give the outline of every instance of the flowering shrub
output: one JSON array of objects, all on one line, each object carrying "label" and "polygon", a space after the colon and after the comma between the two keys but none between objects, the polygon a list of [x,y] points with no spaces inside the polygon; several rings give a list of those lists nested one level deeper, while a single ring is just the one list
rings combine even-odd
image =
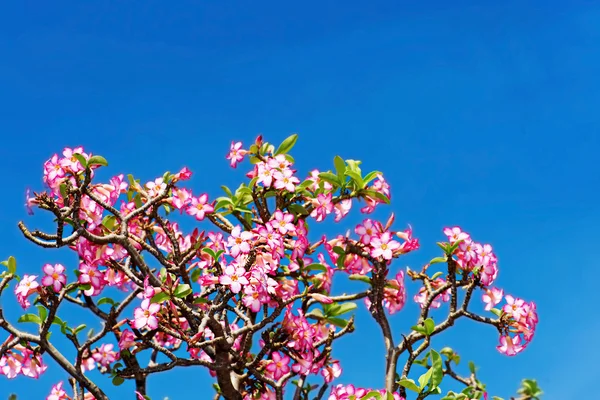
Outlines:
[{"label": "flowering shrub", "polygon": [[[144,184],[132,176],[117,175],[105,183],[95,181],[96,170],[107,166],[107,160],[77,147],[52,156],[44,165],[45,192],[28,194],[27,207],[49,211],[55,218],[56,232],[48,233],[18,225],[26,239],[43,248],[67,247],[78,255],[78,265],[45,264],[37,274],[19,277],[14,256],[5,261],[0,283],[0,294],[15,280],[14,295],[25,311],[17,322],[38,325],[33,334],[6,320],[0,308],[0,327],[8,334],[0,348],[0,371],[8,380],[20,374],[35,378],[46,371],[48,357],[71,376],[69,384],[57,382],[46,399],[109,399],[103,390],[85,374],[93,368],[110,377],[115,386],[129,380],[136,384],[130,395],[147,400],[146,381],[151,375],[183,366],[203,366],[216,378],[216,396],[230,400],[283,399],[284,394],[298,400],[404,399],[412,393],[419,399],[442,393],[443,378],[455,379],[466,387],[461,393],[447,392],[444,399],[477,399],[488,396],[473,367],[466,377],[455,371],[460,358],[451,348],[429,349],[430,338],[451,327],[460,317],[488,325],[499,332],[498,351],[512,357],[525,349],[534,336],[537,321],[536,304],[510,295],[493,286],[498,273],[498,260],[489,244],[479,243],[459,227],[445,228],[440,255],[418,271],[392,268],[392,261],[420,247],[411,229],[393,229],[393,215],[385,223],[367,217],[349,234],[309,241],[309,233],[321,220],[341,221],[355,206],[367,215],[390,200],[390,187],[380,172],[362,173],[359,161],[334,158],[334,171],[312,171],[302,180],[289,153],[298,138],[293,134],[277,148],[259,138],[246,150],[240,142],[232,144],[227,158],[234,169],[248,157],[252,166],[245,181],[235,191],[223,186],[226,195],[211,200],[206,193],[194,193],[183,186],[193,173],[185,168],[175,174],[168,173]],[[360,299],[379,326],[385,346],[385,375],[380,388],[374,390],[335,383],[343,370],[331,351],[335,341],[355,329],[352,313]],[[421,282],[422,287],[412,298],[422,308],[412,331],[403,336],[392,331],[387,316],[400,312],[409,298],[405,286],[405,278]],[[104,323],[102,330],[84,335],[85,325],[71,326],[61,312],[65,303],[85,308]],[[336,296],[330,292],[334,275],[363,282],[364,291]],[[69,360],[50,340],[49,333],[66,336],[77,354]],[[176,219],[187,218],[211,225],[213,230],[182,231]],[[534,381],[524,381],[521,395],[533,399],[541,393]],[[447,318],[436,322],[429,316],[430,310],[447,304]],[[485,306],[486,315],[479,315],[468,308],[474,298]],[[427,371],[414,380],[413,365],[421,365]],[[109,287],[120,289],[121,297],[105,297]],[[407,357],[404,364],[399,363],[401,354]]]}]

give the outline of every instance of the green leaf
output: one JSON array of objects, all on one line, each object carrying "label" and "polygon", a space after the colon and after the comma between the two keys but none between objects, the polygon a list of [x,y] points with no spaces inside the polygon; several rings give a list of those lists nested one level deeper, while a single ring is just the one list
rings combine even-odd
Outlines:
[{"label": "green leaf", "polygon": [[377,191],[370,189],[364,190],[365,194],[371,198],[375,198],[379,200],[385,204],[389,204],[390,202],[389,198],[383,194]]},{"label": "green leaf", "polygon": [[190,277],[191,281],[196,282],[200,278],[202,271],[200,268],[195,268],[192,272]]},{"label": "green leaf", "polygon": [[292,204],[288,206],[288,209],[297,215],[308,215],[309,213],[306,209],[306,208],[301,205],[297,204]]},{"label": "green leaf", "polygon": [[341,328],[345,328],[348,324],[348,321],[345,320],[340,318],[333,317],[329,317],[328,319],[327,317],[327,321],[336,326]]},{"label": "green leaf", "polygon": [[378,174],[382,174],[381,173],[380,171],[372,171],[365,176],[363,180],[365,185],[369,183],[374,179],[376,178]]},{"label": "green leaf", "polygon": [[18,320],[18,322],[30,322],[35,323],[39,325],[43,322],[42,321],[39,316],[34,314],[29,313],[21,316]]},{"label": "green leaf", "polygon": [[325,318],[325,316],[320,308],[317,308],[313,309],[305,315],[308,318],[316,319],[317,320],[321,320]]},{"label": "green leaf", "polygon": [[169,299],[169,297],[168,293],[164,292],[158,292],[160,293],[156,293],[151,299],[151,303],[161,303],[164,301]]},{"label": "green leaf", "polygon": [[56,315],[53,319],[52,325],[53,324],[57,324],[55,325],[63,326],[65,323],[57,316]]},{"label": "green leaf", "polygon": [[345,174],[351,178],[355,183],[356,181],[357,189],[363,189],[365,185],[363,180],[360,174],[349,169],[346,169]]},{"label": "green leaf", "polygon": [[342,269],[343,269],[345,265],[344,265],[346,257],[346,254],[343,254],[339,256],[336,262],[336,264],[337,268]]},{"label": "green leaf", "polygon": [[421,325],[414,325],[416,326],[412,326],[411,329],[419,333],[423,333],[421,334],[426,335],[426,328]]},{"label": "green leaf", "polygon": [[355,280],[360,281],[370,284],[371,284],[371,279],[367,276],[362,275],[358,274],[353,274],[349,276],[350,281],[351,280]]},{"label": "green leaf", "polygon": [[344,173],[346,169],[346,165],[345,161],[339,156],[337,154],[334,158],[334,164],[337,174],[338,178],[340,182],[344,182],[345,181],[345,177]]},{"label": "green leaf", "polygon": [[82,324],[73,329],[73,331],[75,335],[77,334],[86,328],[86,325],[84,324]]},{"label": "green leaf", "polygon": [[45,307],[41,305],[37,305],[36,307],[38,310],[38,314],[40,318],[41,321],[45,321],[47,317],[48,313],[48,311]]},{"label": "green leaf", "polygon": [[433,372],[433,370],[431,367],[430,369],[418,378],[419,386],[423,389],[428,385],[431,380]]},{"label": "green leaf", "polygon": [[115,376],[112,380],[113,385],[118,386],[124,383],[124,379],[123,378],[119,376]]},{"label": "green leaf", "polygon": [[97,305],[99,306],[105,304],[109,304],[112,306],[116,305],[115,304],[114,300],[110,298],[106,297],[103,297],[97,301]]},{"label": "green leaf", "polygon": [[322,180],[336,186],[340,186],[341,182],[337,176],[330,172],[322,172],[318,175],[321,180]]},{"label": "green leaf", "polygon": [[368,392],[365,396],[361,397],[361,400],[367,400],[372,399],[381,400],[382,396],[378,391],[372,391]]},{"label": "green leaf", "polygon": [[232,200],[228,197],[219,197],[216,199],[216,205],[215,203],[214,209],[215,211],[220,209],[221,208],[228,208],[230,207],[226,207],[234,204]]},{"label": "green leaf", "polygon": [[475,374],[476,370],[476,367],[473,361],[469,361],[468,365],[469,367],[470,372],[473,374]]},{"label": "green leaf", "polygon": [[180,284],[180,286],[179,284],[175,290],[174,295],[174,296],[178,298],[184,298],[189,295],[192,291],[191,287],[187,284]]},{"label": "green leaf", "polygon": [[447,255],[451,256],[454,252],[459,246],[463,241],[464,240],[459,240],[455,242],[452,245],[447,248]]},{"label": "green leaf", "polygon": [[208,299],[201,297],[195,297],[193,303],[194,304],[198,305],[201,304],[206,304],[210,301]]},{"label": "green leaf", "polygon": [[329,314],[332,316],[338,316],[347,313],[356,309],[357,307],[356,303],[350,302],[346,302],[348,303],[339,304],[339,307],[336,309],[335,314]]},{"label": "green leaf", "polygon": [[215,252],[210,248],[208,247],[204,248],[203,247],[202,251],[208,254],[214,259],[216,260],[217,257]]},{"label": "green leaf", "polygon": [[8,260],[8,264],[7,266],[9,274],[15,274],[17,266],[15,257],[14,256],[10,256]]},{"label": "green leaf", "polygon": [[67,188],[66,184],[62,183],[64,184],[60,184],[59,189],[60,194],[63,199],[67,198]]},{"label": "green leaf", "polygon": [[348,165],[348,169],[359,174],[363,173],[362,172],[359,166],[362,162],[357,160],[348,159],[346,162]]},{"label": "green leaf", "polygon": [[336,246],[332,248],[332,251],[337,254],[341,256],[346,254],[345,250],[341,247],[340,246]]},{"label": "green leaf", "polygon": [[435,326],[435,324],[432,318],[428,318],[424,321],[425,331],[428,336],[429,336],[433,333]]},{"label": "green leaf", "polygon": [[293,147],[295,144],[297,140],[298,136],[297,134],[292,134],[292,135],[285,139],[279,146],[275,152],[274,155],[285,154],[289,152]]},{"label": "green leaf", "polygon": [[402,386],[417,393],[419,393],[422,391],[421,390],[412,379],[403,379],[398,382],[400,386]]},{"label": "green leaf", "polygon": [[112,231],[115,227],[117,223],[117,220],[115,216],[113,215],[108,215],[103,218],[102,223],[103,226]]},{"label": "green leaf", "polygon": [[232,192],[227,186],[223,185],[221,185],[221,187],[226,194],[230,197],[233,197],[233,193]]},{"label": "green leaf", "polygon": [[84,283],[86,284],[81,284],[79,285],[79,289],[85,291],[91,289],[91,284],[89,283]]},{"label": "green leaf", "polygon": [[499,309],[495,308],[493,308],[489,310],[497,316],[500,317],[503,313],[503,311]]},{"label": "green leaf", "polygon": [[450,245],[448,244],[450,243],[442,242],[436,242],[437,245],[447,254],[448,249]]},{"label": "green leaf", "polygon": [[309,271],[315,270],[323,272],[327,272],[327,268],[325,265],[317,263],[313,264],[311,264],[303,268]]},{"label": "green leaf", "polygon": [[[445,256],[443,257],[436,257],[432,259],[429,263],[429,265],[431,265],[439,263],[443,263],[447,261],[447,257]],[[431,278],[434,279],[436,278]]]},{"label": "green leaf", "polygon": [[441,356],[435,350],[431,350],[431,355],[432,365],[431,369],[433,370],[432,376],[430,384],[430,390],[437,388],[441,383],[443,379],[443,369]]},{"label": "green leaf", "polygon": [[296,187],[298,191],[300,191],[308,187],[309,186],[313,185],[314,181],[310,179],[307,179]]},{"label": "green leaf", "polygon": [[93,155],[95,156],[90,157],[88,161],[87,162],[88,166],[98,165],[103,166],[108,166],[108,164],[107,160],[103,157],[98,155]]},{"label": "green leaf", "polygon": [[73,153],[72,156],[76,158],[82,166],[85,169],[88,164],[88,162],[82,154],[77,153]]}]

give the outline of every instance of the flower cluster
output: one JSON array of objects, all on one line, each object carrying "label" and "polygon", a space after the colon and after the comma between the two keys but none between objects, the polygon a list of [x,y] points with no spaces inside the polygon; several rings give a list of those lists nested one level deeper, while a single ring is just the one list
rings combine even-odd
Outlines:
[{"label": "flower cluster", "polygon": [[[86,153],[82,147],[64,149],[62,155],[54,154],[44,165],[44,181],[51,191],[28,198],[27,205],[54,211],[60,226],[58,235],[43,234],[32,241],[69,247],[80,260],[72,274],[61,264],[44,264],[40,275],[23,275],[13,292],[23,309],[37,303],[41,316],[34,315],[29,322],[40,321],[40,334],[48,334],[48,324],[42,320],[64,300],[86,307],[111,326],[84,343],[77,344],[79,328],[73,329],[57,317],[52,322],[78,346],[77,365],[84,372],[96,369],[117,379],[128,378],[115,364],[122,356],[128,370],[138,362],[137,355],[152,351],[149,368],[171,368],[174,364],[207,366],[212,376],[223,379],[218,371],[228,363],[243,372],[235,386],[245,400],[280,398],[284,385],[289,379],[318,374],[327,386],[343,373],[339,362],[332,357],[331,342],[353,330],[353,319],[342,316],[363,300],[380,325],[390,315],[402,310],[407,300],[406,276],[424,281],[414,299],[426,315],[428,309],[441,307],[456,292],[457,276],[451,274],[451,261],[459,268],[460,285],[482,290],[486,311],[499,312],[499,319],[492,323],[504,330],[497,350],[510,356],[520,353],[532,339],[537,323],[536,305],[508,295],[492,285],[498,274],[497,259],[490,245],[477,243],[458,227],[443,229],[449,241],[447,248],[448,275],[429,277],[426,266],[417,276],[410,269],[391,271],[392,261],[420,247],[411,229],[393,230],[394,215],[385,223],[366,217],[347,235],[309,237],[310,222],[324,222],[331,213],[337,223],[351,212],[354,201],[365,203],[355,208],[368,215],[391,198],[390,186],[378,170],[363,176],[357,161],[335,158],[336,172],[312,170],[303,183],[296,175],[293,158],[287,154],[296,138],[286,139],[277,150],[260,138],[246,150],[240,142],[232,142],[227,158],[234,169],[247,155],[253,165],[247,176],[250,182],[211,201],[207,193],[196,193],[180,184],[192,175],[188,168],[142,183],[131,176],[117,175],[105,183],[93,183],[96,168],[107,163],[101,157]],[[0,359],[0,372],[11,379],[20,374],[36,378],[46,369],[37,350],[8,338],[6,351]],[[333,386],[328,400],[367,400],[387,393],[342,384]],[[352,295],[333,295],[332,288],[336,273],[367,284],[363,292]],[[52,387],[48,400],[64,400],[69,398],[61,381]],[[183,229],[189,223],[213,224],[219,230]],[[116,289],[124,293],[119,303],[99,295]],[[405,338],[410,348],[420,336],[414,333]],[[386,395],[396,400],[405,400],[399,392]],[[70,236],[61,236],[66,226],[73,228]],[[114,343],[100,341],[114,335]],[[494,308],[504,300],[501,311]],[[84,399],[94,399],[89,392]]]},{"label": "flower cluster", "polygon": [[487,244],[483,244],[473,241],[468,233],[462,231],[461,227],[455,227],[451,228],[445,228],[443,232],[448,237],[450,244],[459,243],[458,248],[455,254],[457,263],[460,268],[466,271],[472,271],[478,274],[482,284],[487,286],[492,284],[496,278],[498,273],[497,262],[497,256],[493,253],[491,245]]},{"label": "flower cluster", "polygon": [[504,333],[500,338],[500,345],[496,347],[500,352],[509,356],[513,356],[524,350],[533,338],[538,321],[537,307],[534,302],[526,302],[522,299],[508,295],[504,297],[506,303],[502,308],[503,315],[509,318],[508,325]]},{"label": "flower cluster", "polygon": [[[374,391],[371,389],[357,388],[353,385],[343,385],[339,384],[332,388],[330,396],[329,395],[328,400],[374,400],[377,398],[373,395],[368,395]],[[401,396],[397,393],[391,393],[393,400],[405,400],[405,398]],[[377,390],[376,392],[385,397],[381,398],[390,398],[385,396],[387,391],[383,390]]]},{"label": "flower cluster", "polygon": [[[39,353],[34,349],[20,345],[16,345],[0,357],[0,374],[4,375],[11,380],[20,374],[32,378],[37,378],[47,369],[47,365],[43,361]],[[9,340],[13,338],[10,336]]]}]

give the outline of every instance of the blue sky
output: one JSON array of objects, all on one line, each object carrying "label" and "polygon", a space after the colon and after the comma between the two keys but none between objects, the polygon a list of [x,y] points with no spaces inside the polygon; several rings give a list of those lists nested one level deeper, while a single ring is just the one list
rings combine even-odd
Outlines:
[{"label": "blue sky", "polygon": [[[329,169],[334,155],[363,160],[365,170],[381,169],[392,185],[393,204],[380,215],[394,211],[398,228],[411,223],[423,246],[419,252],[395,263],[393,268],[417,267],[436,255],[442,227],[459,223],[478,240],[492,243],[500,259],[499,284],[508,292],[537,302],[541,319],[534,342],[523,354],[510,359],[495,352],[496,334],[490,329],[466,322],[433,343],[437,347],[452,345],[466,360],[473,359],[481,366],[481,376],[492,393],[508,397],[523,377],[537,378],[550,399],[589,397],[587,385],[567,385],[563,382],[592,382],[600,377],[596,364],[600,324],[594,317],[597,225],[600,221],[598,157],[600,118],[599,7],[585,2],[438,2],[304,2],[293,5],[286,2],[83,2],[67,1],[56,3],[24,1],[4,5],[0,18],[0,164],[5,174],[0,215],[4,236],[0,246],[0,259],[15,255],[23,271],[36,272],[45,261],[76,263],[69,252],[38,250],[23,239],[15,226],[23,218],[31,226],[48,227],[47,215],[28,218],[22,205],[26,187],[41,190],[41,164],[53,153],[78,144],[109,159],[111,173],[132,173],[145,181],[186,165],[196,172],[191,187],[217,196],[220,184],[236,185],[244,173],[229,169],[224,156],[232,139],[250,142],[259,132],[274,143],[297,131],[301,135],[294,152],[299,170]],[[383,366],[378,332],[363,312],[358,314],[358,331],[340,341],[334,353],[346,368],[340,382],[381,387]],[[208,398],[209,380],[206,371],[189,370],[151,378],[148,390],[154,399]],[[13,390],[26,400],[45,397],[52,383],[66,377],[54,368],[38,381],[0,379],[0,399]],[[409,327],[417,310],[412,304],[391,319],[396,329]],[[361,218],[355,213],[338,230],[343,233]],[[2,299],[9,315],[16,316],[13,299]],[[357,348],[373,347],[367,354],[356,353]],[[184,381],[183,389],[172,384]]]}]

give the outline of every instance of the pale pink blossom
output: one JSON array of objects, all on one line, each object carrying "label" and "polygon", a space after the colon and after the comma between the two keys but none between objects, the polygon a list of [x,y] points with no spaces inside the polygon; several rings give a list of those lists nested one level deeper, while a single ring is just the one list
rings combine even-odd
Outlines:
[{"label": "pale pink blossom", "polygon": [[372,257],[382,257],[386,260],[391,260],[393,256],[393,251],[400,248],[400,243],[392,239],[391,238],[391,232],[385,232],[380,235],[376,237],[372,238],[370,243],[372,247],[371,254]]},{"label": "pale pink blossom", "polygon": [[52,386],[50,394],[47,396],[46,400],[67,400],[70,398],[69,397],[66,392],[63,388],[63,381],[61,381],[56,384]]},{"label": "pale pink blossom", "polygon": [[292,170],[287,169],[282,171],[274,171],[273,176],[275,179],[274,187],[277,189],[284,189],[292,193],[295,191],[295,186],[300,182],[298,178],[294,176]]},{"label": "pale pink blossom", "polygon": [[230,160],[230,163],[231,167],[236,168],[237,164],[243,160],[245,155],[247,154],[247,150],[242,149],[242,142],[235,142],[237,143],[232,142],[231,144],[230,151],[226,157],[226,159]]},{"label": "pale pink blossom", "polygon": [[246,271],[241,267],[235,267],[232,265],[230,265],[225,268],[224,275],[221,275],[219,279],[219,283],[223,285],[229,286],[231,291],[236,294],[240,292],[242,285],[247,285],[250,283],[246,277]]},{"label": "pale pink blossom", "polygon": [[150,303],[150,299],[144,299],[141,304],[141,307],[134,309],[134,328],[139,329],[146,327],[151,330],[155,330],[158,326],[158,320],[156,316],[160,309],[160,305],[155,303]]},{"label": "pale pink blossom", "polygon": [[65,273],[64,275],[65,267],[61,264],[56,264],[53,266],[50,264],[46,264],[43,266],[43,270],[46,275],[42,279],[42,286],[51,286],[56,293],[60,292],[60,291],[66,284],[67,279]]},{"label": "pale pink blossom", "polygon": [[201,194],[198,198],[192,197],[191,202],[186,212],[190,215],[195,217],[196,219],[200,221],[204,219],[206,214],[211,214],[214,210],[214,206],[207,204],[208,196],[207,194]]},{"label": "pale pink blossom", "polygon": [[490,310],[502,301],[503,295],[504,293],[502,289],[496,288],[492,288],[486,290],[484,294],[482,295],[482,299],[486,305],[484,310],[488,311]]}]

